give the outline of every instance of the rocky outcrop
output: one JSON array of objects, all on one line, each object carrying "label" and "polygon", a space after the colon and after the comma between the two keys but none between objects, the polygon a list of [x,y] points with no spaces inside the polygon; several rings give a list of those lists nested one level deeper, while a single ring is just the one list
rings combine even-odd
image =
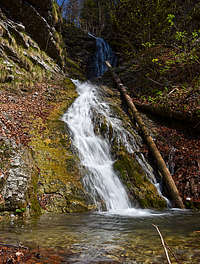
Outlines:
[{"label": "rocky outcrop", "polygon": [[27,192],[31,181],[32,175],[35,169],[33,160],[29,150],[25,147],[21,145],[17,145],[13,139],[8,139],[4,137],[1,137],[1,149],[0,147],[1,164],[7,160],[7,170],[2,173],[1,171],[0,180],[1,184],[0,185],[1,196],[0,203],[0,211],[14,211],[19,208],[26,208],[28,205],[27,196]]},{"label": "rocky outcrop", "polygon": [[0,82],[4,83],[16,81],[20,86],[26,79],[29,83],[31,79],[32,80],[37,80],[39,76],[44,77],[47,75],[58,74],[62,74],[61,68],[49,57],[43,52],[41,50],[39,46],[26,32],[24,25],[8,18],[0,8],[0,31],[1,35],[0,44],[0,59],[1,63],[0,68]]},{"label": "rocky outcrop", "polygon": [[[88,74],[88,65],[90,61],[91,57],[95,52],[96,48],[96,42],[94,38],[89,37],[89,35],[81,30],[81,29],[69,24],[63,24],[62,31],[63,38],[65,42],[66,48],[68,52],[68,57],[74,61],[79,65],[83,72],[86,77]],[[73,75],[74,73],[72,72],[70,60],[68,58],[66,61],[66,71]]]},{"label": "rocky outcrop", "polygon": [[37,43],[42,50],[46,51],[48,55],[52,58],[63,68],[65,63],[64,61],[66,53],[63,47],[64,45],[61,37],[54,27],[56,23],[57,18],[53,16],[53,12],[52,8],[53,8],[51,0],[39,2],[37,1],[29,1],[21,0],[17,1],[11,0],[1,0],[0,6],[9,18],[19,22],[23,24],[25,28],[24,29]]}]

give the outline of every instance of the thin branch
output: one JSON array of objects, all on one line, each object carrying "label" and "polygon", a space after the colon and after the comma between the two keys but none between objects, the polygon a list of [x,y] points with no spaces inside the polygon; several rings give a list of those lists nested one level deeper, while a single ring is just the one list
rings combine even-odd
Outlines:
[{"label": "thin branch", "polygon": [[158,85],[163,87],[165,85],[163,84],[162,84],[152,79],[148,76],[145,76],[147,79],[153,82]]},{"label": "thin branch", "polygon": [[173,90],[168,93],[168,95],[172,94],[174,91],[178,90],[178,88],[174,88]]},{"label": "thin branch", "polygon": [[200,125],[200,122],[199,122],[193,127],[196,128]]},{"label": "thin branch", "polygon": [[152,224],[156,229],[160,237],[162,245],[164,249],[165,253],[168,263],[168,264],[172,264],[171,263],[167,249],[165,242],[159,229],[158,226],[157,226],[153,224]]},{"label": "thin branch", "polygon": [[178,259],[175,254],[169,246],[168,246],[165,242],[166,246],[171,254],[175,259],[178,264],[182,264],[181,263]]}]

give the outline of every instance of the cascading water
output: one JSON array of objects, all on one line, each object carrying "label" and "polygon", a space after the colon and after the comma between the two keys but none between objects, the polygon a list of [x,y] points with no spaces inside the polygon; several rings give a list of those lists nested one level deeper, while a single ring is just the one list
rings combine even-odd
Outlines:
[{"label": "cascading water", "polygon": [[[139,150],[134,138],[129,132],[124,129],[121,120],[113,116],[108,104],[102,101],[102,100],[98,93],[98,87],[89,82],[81,83],[78,81],[74,81],[79,96],[68,110],[63,117],[63,121],[66,122],[72,134],[72,141],[79,154],[80,161],[85,173],[83,180],[86,187],[94,200],[94,201],[100,212],[105,209],[111,213],[114,213],[127,215],[142,216],[150,215],[150,211],[133,208],[124,187],[120,181],[113,168],[114,161],[111,157],[109,139],[95,134],[94,120],[96,115],[103,116],[107,124],[112,127],[113,135],[118,139],[119,143],[123,144],[130,153],[138,152]],[[151,179],[154,182],[154,177],[147,163],[142,155],[136,155],[136,158]]]},{"label": "cascading water", "polygon": [[[124,145],[129,153],[134,153],[137,160],[150,180],[157,188],[160,193],[159,187],[152,172],[150,167],[141,153],[139,155],[139,148],[132,134],[123,128],[122,122],[118,118],[114,117],[107,103],[103,102],[98,92],[99,87],[89,82],[81,83],[78,81],[74,81],[79,96],[64,115],[62,120],[67,123],[67,124],[72,133],[72,141],[79,154],[80,161],[85,173],[83,180],[85,185],[92,197],[99,211],[107,210],[112,213],[140,216],[151,214],[148,210],[137,209],[133,208],[124,187],[120,181],[113,168],[114,161],[111,156],[110,149],[109,138],[103,137],[95,133],[94,120],[96,116],[101,116],[106,120],[106,124],[112,127],[113,134],[118,140],[118,144]],[[116,61],[116,58],[110,47],[103,39],[92,36],[96,39],[97,50],[93,60],[93,77],[97,77],[101,75],[106,71],[105,60],[109,60],[113,65]]]},{"label": "cascading water", "polygon": [[95,86],[88,82],[82,83],[75,81],[79,95],[77,99],[64,116],[63,119],[68,125],[73,135],[73,143],[77,150],[78,150],[81,163],[86,169],[87,173],[84,178],[85,186],[90,189],[90,192],[100,210],[101,210],[101,205],[98,200],[104,201],[107,210],[127,209],[131,207],[126,191],[112,168],[113,162],[110,153],[110,148],[108,142],[99,136],[95,135],[94,129],[94,125],[92,121],[93,117],[93,111],[103,111],[106,106],[103,102],[101,102]]}]

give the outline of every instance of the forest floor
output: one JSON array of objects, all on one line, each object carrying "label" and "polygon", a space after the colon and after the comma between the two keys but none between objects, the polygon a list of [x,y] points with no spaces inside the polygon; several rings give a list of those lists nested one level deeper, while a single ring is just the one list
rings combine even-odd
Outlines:
[{"label": "forest floor", "polygon": [[[31,127],[32,120],[39,117],[43,119],[47,117],[49,112],[52,107],[50,104],[47,104],[48,96],[48,92],[50,85],[45,82],[41,82],[34,85],[31,89],[27,88],[28,89],[24,92],[20,90],[13,92],[9,89],[5,89],[0,91],[1,98],[0,99],[0,119],[4,126],[1,126],[0,130],[0,134],[9,138],[14,138],[17,144],[27,145],[30,139],[29,131]],[[53,84],[51,84],[51,89],[55,88]]]}]

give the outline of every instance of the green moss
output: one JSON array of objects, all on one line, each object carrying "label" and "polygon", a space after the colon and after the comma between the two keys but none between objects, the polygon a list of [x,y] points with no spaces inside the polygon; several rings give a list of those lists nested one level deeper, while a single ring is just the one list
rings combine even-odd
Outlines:
[{"label": "green moss", "polygon": [[41,208],[39,204],[37,196],[38,184],[38,177],[39,179],[38,171],[36,171],[36,167],[31,176],[31,183],[28,190],[27,195],[27,200],[29,201],[30,207],[30,214],[33,215],[40,215],[41,213]]},{"label": "green moss", "polygon": [[32,137],[30,145],[34,152],[34,159],[39,170],[39,178],[34,180],[38,183],[33,183],[34,187],[38,185],[37,191],[41,206],[47,211],[60,212],[67,212],[88,210],[87,195],[85,192],[81,183],[81,177],[78,166],[78,157],[72,153],[70,142],[71,144],[70,138],[65,129],[65,125],[63,121],[60,121],[60,118],[76,97],[75,87],[69,78],[64,80],[65,87],[57,92],[56,97],[57,102],[51,103],[54,105],[54,109],[49,116],[46,122],[39,118],[33,122]]},{"label": "green moss", "polygon": [[75,62],[69,58],[67,58],[69,57],[65,58],[66,65],[66,69],[70,74],[72,77],[77,78],[81,80],[85,80],[85,77],[83,73],[81,68],[80,68],[79,64]]},{"label": "green moss", "polygon": [[114,168],[121,178],[122,182],[126,185],[132,197],[139,202],[140,206],[143,208],[158,208],[158,209],[166,207],[166,202],[159,196],[155,187],[147,178],[147,177],[133,156],[124,151],[120,151],[116,153],[116,155],[117,160],[114,164]]}]

